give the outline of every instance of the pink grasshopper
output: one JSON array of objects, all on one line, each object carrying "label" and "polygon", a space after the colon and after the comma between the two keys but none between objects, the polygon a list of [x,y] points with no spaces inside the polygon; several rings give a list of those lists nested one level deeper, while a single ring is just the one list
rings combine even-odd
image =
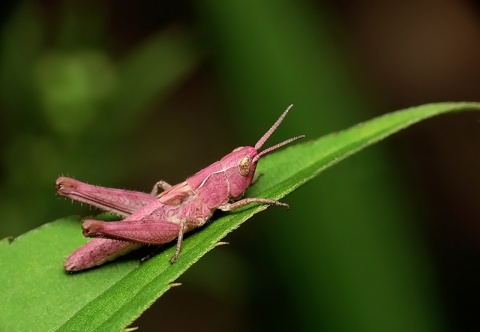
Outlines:
[{"label": "pink grasshopper", "polygon": [[[125,217],[124,221],[108,222],[93,220],[84,220],[82,226],[83,236],[95,238],[72,253],[63,264],[67,271],[77,271],[97,266],[137,249],[146,244],[162,245],[177,239],[176,249],[169,263],[175,263],[180,253],[184,234],[203,225],[209,220],[216,209],[231,211],[252,203],[256,203],[280,206],[288,208],[287,204],[274,200],[262,198],[242,198],[246,190],[252,183],[258,160],[264,155],[304,136],[293,137],[260,152],[258,151],[281,123],[292,106],[290,106],[254,146],[240,147],[235,149],[220,160],[203,169],[179,184],[172,186],[164,181],[156,183],[151,194],[140,192],[94,186],[66,177],[60,177],[55,181],[58,194]],[[165,190],[157,195],[159,189]]]}]

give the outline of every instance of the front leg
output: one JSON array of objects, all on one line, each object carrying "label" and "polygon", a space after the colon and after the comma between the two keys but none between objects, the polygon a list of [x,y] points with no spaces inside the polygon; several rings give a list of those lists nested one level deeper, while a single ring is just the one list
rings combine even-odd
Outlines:
[{"label": "front leg", "polygon": [[220,206],[218,208],[223,211],[231,211],[242,207],[251,203],[259,203],[268,205],[272,205],[284,207],[288,209],[289,205],[285,203],[283,203],[279,201],[269,199],[259,198],[245,198],[240,200],[233,203],[227,203]]},{"label": "front leg", "polygon": [[159,180],[154,186],[151,192],[152,195],[156,195],[158,194],[160,189],[162,190],[166,190],[173,186],[170,185],[170,184],[165,181],[161,180]]}]

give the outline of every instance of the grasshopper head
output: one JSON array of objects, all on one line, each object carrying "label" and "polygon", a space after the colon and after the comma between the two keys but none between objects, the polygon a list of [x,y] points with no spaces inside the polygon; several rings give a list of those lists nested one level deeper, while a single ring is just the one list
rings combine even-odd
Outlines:
[{"label": "grasshopper head", "polygon": [[257,161],[254,162],[254,157],[258,155],[257,151],[254,147],[245,147],[238,147],[220,161],[223,167],[229,186],[229,195],[233,198],[240,198],[251,183],[256,169]]},{"label": "grasshopper head", "polygon": [[258,151],[277,128],[293,105],[290,105],[287,109],[267,132],[262,137],[253,148],[249,146],[236,148],[219,162],[223,165],[229,186],[229,190],[231,198],[240,198],[251,183],[253,179],[258,161],[262,156],[296,140],[304,137],[303,135],[291,138],[266,149],[262,151]]}]

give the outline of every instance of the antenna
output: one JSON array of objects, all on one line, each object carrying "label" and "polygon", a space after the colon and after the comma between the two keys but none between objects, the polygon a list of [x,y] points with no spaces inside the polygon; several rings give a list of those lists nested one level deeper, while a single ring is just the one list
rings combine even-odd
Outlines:
[{"label": "antenna", "polygon": [[[278,127],[285,117],[291,108],[292,108],[293,104],[287,108],[279,118],[272,126],[260,139],[255,145],[255,149],[258,151]],[[301,135],[286,140],[264,150],[259,153],[254,157],[252,162],[257,162],[261,157],[270,152],[301,138],[305,137],[305,135]]]},{"label": "antenna", "polygon": [[268,139],[278,127],[285,117],[289,111],[293,106],[293,104],[287,108],[279,118],[272,126],[260,139],[256,144],[255,147],[256,150],[259,150]]}]

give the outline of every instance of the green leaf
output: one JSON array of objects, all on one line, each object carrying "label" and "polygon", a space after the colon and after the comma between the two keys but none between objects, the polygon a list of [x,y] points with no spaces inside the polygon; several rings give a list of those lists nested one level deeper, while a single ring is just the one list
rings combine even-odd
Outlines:
[{"label": "green leaf", "polygon": [[[7,331],[47,330],[72,331],[120,330],[127,326],[168,289],[174,281],[229,233],[250,217],[266,208],[265,206],[250,206],[226,215],[207,225],[184,241],[181,255],[176,264],[171,265],[167,262],[175,249],[171,246],[152,259],[141,265],[134,259],[120,259],[96,269],[68,275],[63,269],[63,262],[66,256],[86,241],[79,230],[80,218],[67,218],[50,223],[19,237],[12,242],[5,240],[0,242],[2,301],[0,308],[0,330]],[[265,197],[279,200],[327,168],[356,152],[406,127],[422,120],[442,113],[467,110],[480,110],[480,103],[439,103],[412,108],[388,114],[358,125],[346,130],[292,146],[264,158],[259,164],[258,171],[264,174],[260,181],[247,192],[247,197]]]}]

